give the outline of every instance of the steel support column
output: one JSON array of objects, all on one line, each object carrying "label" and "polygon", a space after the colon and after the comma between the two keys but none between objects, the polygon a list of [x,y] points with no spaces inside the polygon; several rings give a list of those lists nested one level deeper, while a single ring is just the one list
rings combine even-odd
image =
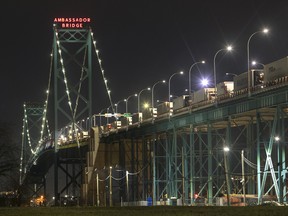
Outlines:
[{"label": "steel support column", "polygon": [[195,192],[195,145],[194,134],[194,130],[193,125],[190,125],[189,141],[190,153],[190,187],[190,204],[193,205],[195,204],[194,196]]},{"label": "steel support column", "polygon": [[207,179],[208,185],[208,195],[207,193],[208,204],[211,205],[213,204],[213,169],[212,171],[213,167],[212,160],[213,156],[212,145],[212,128],[211,124],[208,124],[208,158],[208,181]]}]

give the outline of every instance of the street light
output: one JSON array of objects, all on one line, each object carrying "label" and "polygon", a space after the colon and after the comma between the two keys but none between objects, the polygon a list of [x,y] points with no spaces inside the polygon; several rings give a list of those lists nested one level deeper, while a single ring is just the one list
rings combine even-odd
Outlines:
[{"label": "street light", "polygon": [[237,74],[233,73],[226,73],[227,77],[229,75],[235,76],[239,76]]},{"label": "street light", "polygon": [[122,100],[118,101],[118,102],[114,104],[115,108],[115,112],[118,113],[118,106],[120,102],[125,102],[125,100]]},{"label": "street light", "polygon": [[170,88],[171,78],[177,74],[181,74],[181,75],[185,73],[182,71],[178,72],[177,72],[171,75],[169,79],[168,85],[169,93],[168,102],[169,100],[169,108],[170,106]]},{"label": "street light", "polygon": [[227,195],[227,205],[230,206],[230,181],[228,171],[227,153],[230,151],[229,147],[225,146],[224,145],[223,151],[224,149],[224,163],[225,175],[226,179]]},{"label": "street light", "polygon": [[202,78],[201,83],[202,86],[204,87],[208,86],[209,82],[210,81],[206,78]]},{"label": "street light", "polygon": [[154,115],[153,116],[154,112],[154,89],[157,84],[162,83],[166,83],[166,81],[164,80],[160,80],[162,81],[159,81],[154,84],[153,83],[152,90],[151,89],[152,93],[150,94],[152,94],[151,99],[152,113],[152,119]]},{"label": "street light", "polygon": [[250,64],[249,49],[249,44],[251,39],[254,35],[258,33],[262,33],[266,34],[270,31],[266,28],[262,29],[264,30],[253,32],[255,33],[251,34],[247,42],[247,57],[248,69],[247,73],[248,77],[248,96],[252,95],[251,94],[251,88],[250,90],[251,84],[250,68]]},{"label": "street light", "polygon": [[266,66],[262,63],[256,62],[257,61],[252,61],[252,65],[260,65],[264,68]]},{"label": "street light", "polygon": [[217,56],[219,52],[224,51],[230,51],[232,50],[232,46],[226,46],[228,47],[219,50],[215,53],[214,58],[214,62],[213,60],[214,64],[214,68],[213,66],[214,74],[214,85],[215,91],[214,89],[215,93],[215,100],[217,103],[217,88],[216,84],[217,86],[216,79],[216,65],[215,61]]},{"label": "street light", "polygon": [[124,100],[126,103],[126,113],[128,113],[128,100],[133,96],[137,97],[137,94],[134,94],[129,96],[125,99]]},{"label": "street light", "polygon": [[185,73],[182,71],[178,72],[177,72],[171,75],[169,79],[168,85],[169,91],[169,98],[168,96],[169,100],[168,98],[169,102],[169,120],[171,115],[170,108],[171,110],[170,102],[171,98],[170,100],[170,87],[171,79],[174,75],[178,74],[182,74],[181,75]]},{"label": "street light", "polygon": [[129,206],[129,173],[130,172],[126,171],[126,183],[127,197],[127,202]]},{"label": "street light", "polygon": [[112,114],[114,112],[113,105],[114,104],[110,105],[107,109],[107,126],[109,123],[109,112],[111,106],[112,109]]},{"label": "street light", "polygon": [[190,66],[189,71],[189,75],[188,73],[189,79],[189,97],[191,97],[191,90],[192,92],[191,85],[191,74],[192,68],[196,65],[202,63],[200,64],[205,64],[205,61],[198,61],[200,62],[196,62]]},{"label": "street light", "polygon": [[151,90],[149,86],[148,88],[142,89],[138,94],[138,104],[137,109],[139,114],[141,110],[140,109],[140,96],[142,92],[146,90],[150,91]]},{"label": "street light", "polygon": [[242,150],[241,153],[241,158],[242,174],[242,181],[241,179],[242,185],[243,197],[243,201],[245,207],[246,205],[246,194],[245,189],[246,191],[245,184],[245,178],[244,163],[244,150]]},{"label": "street light", "polygon": [[102,115],[101,117],[102,112],[107,108],[102,109],[99,113],[99,126],[102,126],[102,121],[101,123]]},{"label": "street light", "polygon": [[[283,198],[285,195],[285,193],[283,197],[283,181],[284,182],[285,182],[284,180],[282,171],[284,170],[285,172],[286,168],[285,165],[283,168],[283,163],[284,165],[285,161],[283,161],[283,148],[282,143],[279,136],[275,136],[274,138],[276,142],[277,146],[278,162],[278,176],[279,182],[278,180],[279,196],[278,200],[282,205],[283,203]],[[284,183],[284,188],[286,184],[287,183]]]},{"label": "street light", "polygon": [[112,166],[110,166],[109,179],[109,196],[110,194],[109,199],[110,206],[111,208],[113,204],[112,199],[113,195],[112,197]]}]

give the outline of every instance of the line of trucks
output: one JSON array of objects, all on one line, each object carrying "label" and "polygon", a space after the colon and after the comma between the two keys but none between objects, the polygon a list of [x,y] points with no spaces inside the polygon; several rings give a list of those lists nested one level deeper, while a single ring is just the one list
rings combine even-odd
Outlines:
[{"label": "line of trucks", "polygon": [[182,111],[188,108],[196,108],[206,106],[216,101],[223,101],[236,96],[247,94],[249,90],[253,93],[265,88],[283,83],[288,83],[288,56],[264,65],[264,69],[250,69],[250,85],[248,91],[248,72],[246,72],[233,76],[233,81],[225,81],[217,84],[216,88],[203,88],[191,93],[191,95],[183,95],[174,99],[170,102],[164,102],[158,105],[155,109],[150,108],[145,110],[141,113],[136,113],[130,117],[126,118],[126,117],[120,119],[112,123],[102,127],[102,130],[107,131],[115,129],[153,119],[159,119]]}]

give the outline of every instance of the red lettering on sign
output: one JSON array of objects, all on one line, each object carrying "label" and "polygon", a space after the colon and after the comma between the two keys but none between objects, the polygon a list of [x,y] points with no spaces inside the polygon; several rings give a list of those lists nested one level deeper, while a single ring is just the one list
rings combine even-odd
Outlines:
[{"label": "red lettering on sign", "polygon": [[87,17],[80,18],[70,17],[72,18],[67,17],[69,18],[57,17],[59,18],[54,18],[54,23],[58,23],[60,24],[61,22],[61,28],[82,28],[84,27],[83,22],[84,24],[86,23],[90,23],[91,21],[91,19]]}]

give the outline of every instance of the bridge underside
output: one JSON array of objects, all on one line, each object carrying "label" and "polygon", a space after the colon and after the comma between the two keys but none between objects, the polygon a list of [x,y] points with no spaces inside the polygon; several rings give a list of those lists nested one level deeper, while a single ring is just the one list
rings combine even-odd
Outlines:
[{"label": "bridge underside", "polygon": [[[215,205],[223,195],[231,197],[227,204],[233,202],[243,206],[243,199],[247,203],[262,203],[266,198],[286,202],[286,181],[287,171],[285,159],[287,142],[285,132],[288,127],[286,102],[277,104],[274,101],[281,101],[281,96],[284,102],[287,92],[277,94],[265,95],[256,99],[244,99],[228,105],[223,104],[213,105],[204,110],[193,113],[188,110],[186,116],[175,115],[169,120],[155,122],[154,125],[148,124],[139,124],[129,128],[113,131],[101,138],[101,142],[105,143],[105,167],[118,165],[123,169],[135,174],[127,186],[123,183],[118,186],[123,193],[116,201],[133,201],[146,200],[149,196],[153,197],[154,204],[163,200],[176,198],[184,205],[197,205],[199,201],[203,204]],[[229,147],[229,152],[224,152],[224,147]],[[275,139],[280,136],[280,140]]]}]

